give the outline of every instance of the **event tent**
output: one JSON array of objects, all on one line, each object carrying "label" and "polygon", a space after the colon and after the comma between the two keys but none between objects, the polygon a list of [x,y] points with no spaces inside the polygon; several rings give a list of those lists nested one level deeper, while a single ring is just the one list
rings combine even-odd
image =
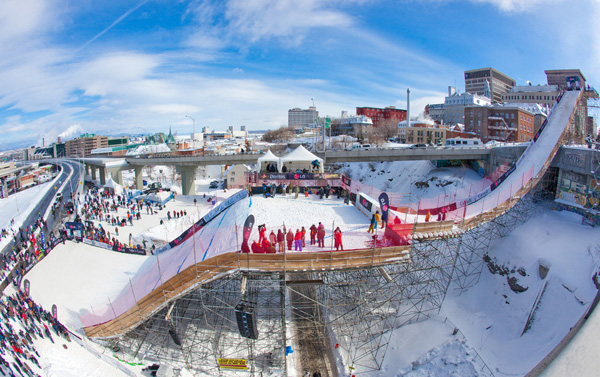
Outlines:
[{"label": "event tent", "polygon": [[310,152],[305,148],[301,144],[293,151],[289,153],[285,156],[280,158],[280,170],[285,165],[288,171],[292,172],[298,169],[306,169],[311,172],[313,167],[313,162],[318,161],[318,172],[323,174],[323,159],[317,156]]},{"label": "event tent", "polygon": [[111,177],[107,179],[106,184],[102,187],[107,189],[112,192],[116,195],[121,195],[123,191],[123,187],[117,183]]},{"label": "event tent", "polygon": [[260,164],[265,163],[265,167],[267,163],[272,162],[277,163],[278,171],[280,171],[280,161],[279,157],[275,156],[269,149],[264,155],[258,158],[257,163],[257,172],[261,172],[262,169]]}]

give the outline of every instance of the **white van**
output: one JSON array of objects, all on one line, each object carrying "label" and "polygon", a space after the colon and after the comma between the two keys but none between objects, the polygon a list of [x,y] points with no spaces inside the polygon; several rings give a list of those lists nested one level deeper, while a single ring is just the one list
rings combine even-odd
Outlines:
[{"label": "white van", "polygon": [[476,138],[450,138],[446,139],[444,147],[447,148],[459,148],[472,147],[470,148],[484,147],[484,146],[480,139]]},{"label": "white van", "polygon": [[370,150],[372,148],[371,144],[364,144],[360,146],[360,149],[366,150]]}]

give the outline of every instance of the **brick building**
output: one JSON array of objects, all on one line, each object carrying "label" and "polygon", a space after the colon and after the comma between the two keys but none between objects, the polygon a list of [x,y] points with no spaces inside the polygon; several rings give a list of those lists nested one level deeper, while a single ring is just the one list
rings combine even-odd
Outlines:
[{"label": "brick building", "polygon": [[509,105],[490,105],[492,106],[478,107],[473,106],[465,108],[465,131],[474,134],[485,143],[491,140],[495,140],[503,142],[523,142],[532,140],[535,132],[535,117],[533,113],[521,107]]},{"label": "brick building", "polygon": [[356,107],[356,115],[358,116],[363,115],[371,119],[374,127],[378,127],[382,123],[387,120],[393,121],[396,124],[402,121],[406,120],[407,114],[407,110],[397,109],[393,106],[382,108],[364,107]]}]

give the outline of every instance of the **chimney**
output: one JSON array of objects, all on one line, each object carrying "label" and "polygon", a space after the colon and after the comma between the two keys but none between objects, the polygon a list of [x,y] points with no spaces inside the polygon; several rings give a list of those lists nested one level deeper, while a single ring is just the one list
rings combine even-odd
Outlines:
[{"label": "chimney", "polygon": [[407,88],[407,127],[410,127],[410,90],[411,89]]}]

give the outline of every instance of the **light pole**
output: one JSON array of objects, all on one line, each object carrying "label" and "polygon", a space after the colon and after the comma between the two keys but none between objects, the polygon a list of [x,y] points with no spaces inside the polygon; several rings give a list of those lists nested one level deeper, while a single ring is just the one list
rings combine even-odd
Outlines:
[{"label": "light pole", "polygon": [[195,119],[192,117],[188,115],[184,116],[190,118],[193,122],[193,132],[192,136],[193,146],[194,154],[195,152]]}]

